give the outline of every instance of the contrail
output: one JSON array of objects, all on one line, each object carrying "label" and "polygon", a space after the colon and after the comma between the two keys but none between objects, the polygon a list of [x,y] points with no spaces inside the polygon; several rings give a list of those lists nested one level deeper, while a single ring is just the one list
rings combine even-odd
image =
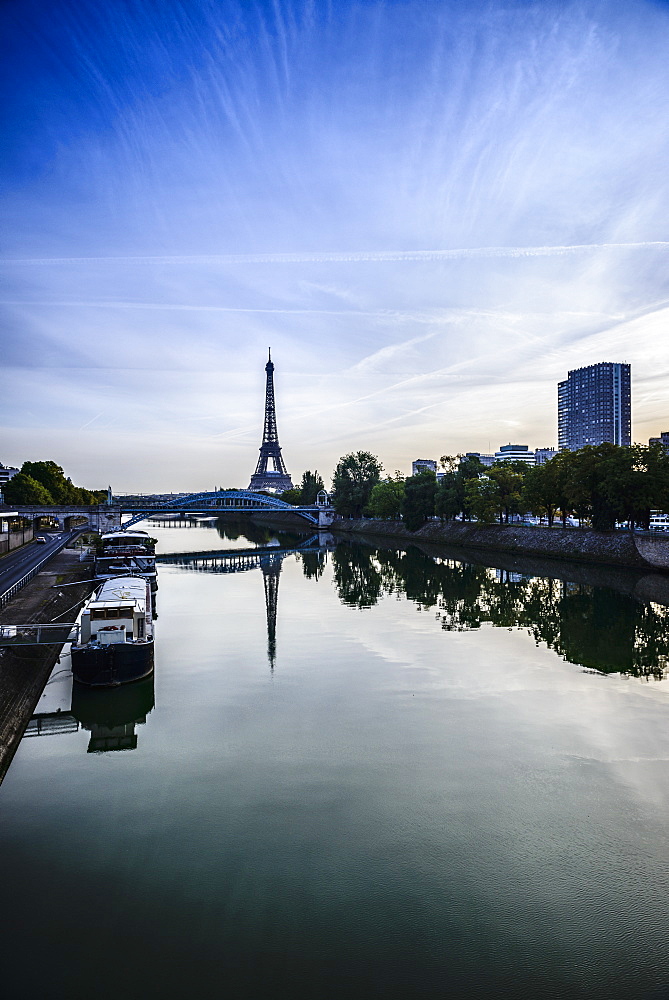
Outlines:
[{"label": "contrail", "polygon": [[647,241],[643,242],[584,244],[553,246],[457,248],[451,249],[376,251],[338,251],[283,253],[188,255],[119,256],[64,257],[42,258],[0,258],[1,265],[32,265],[124,262],[141,263],[204,264],[234,265],[239,264],[348,263],[423,262],[463,259],[490,258],[517,258],[561,256],[590,251],[605,250],[669,249],[669,241]]}]

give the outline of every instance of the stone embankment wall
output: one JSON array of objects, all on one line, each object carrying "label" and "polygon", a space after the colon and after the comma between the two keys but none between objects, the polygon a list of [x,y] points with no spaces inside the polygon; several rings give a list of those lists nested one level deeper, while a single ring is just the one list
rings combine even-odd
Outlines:
[{"label": "stone embankment wall", "polygon": [[35,535],[33,526],[21,531],[0,533],[0,556],[5,554],[31,541]]},{"label": "stone embankment wall", "polygon": [[401,521],[385,521],[369,519],[335,521],[330,529],[335,533],[367,534],[416,542],[442,543],[473,549],[480,549],[634,568],[669,571],[669,538],[657,537],[622,531],[610,532],[598,532],[587,529],[514,525],[488,525],[457,522],[429,522],[415,533],[409,532]]}]

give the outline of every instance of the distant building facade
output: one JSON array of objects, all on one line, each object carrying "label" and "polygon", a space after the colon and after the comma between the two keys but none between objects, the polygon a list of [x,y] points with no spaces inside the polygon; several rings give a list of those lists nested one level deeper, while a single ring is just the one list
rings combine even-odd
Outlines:
[{"label": "distant building facade", "polygon": [[10,480],[14,475],[18,474],[20,470],[16,468],[10,467],[6,467],[0,463],[0,488]]},{"label": "distant building facade", "polygon": [[528,445],[509,444],[501,446],[495,454],[487,454],[476,452],[468,452],[460,458],[461,462],[471,459],[478,459],[483,466],[490,467],[495,463],[500,462],[522,461],[529,465],[543,465],[557,454],[556,449],[546,448],[531,450]]},{"label": "distant building facade", "polygon": [[649,439],[649,444],[650,446],[658,444],[662,446],[667,454],[669,454],[669,432],[661,432],[660,437],[654,437]]},{"label": "distant building facade", "polygon": [[587,445],[597,445],[608,442],[618,445],[631,445],[631,377],[629,364],[603,362],[597,364],[569,371],[567,379],[558,384],[558,449],[576,450]]},{"label": "distant building facade", "polygon": [[430,471],[436,474],[437,468],[437,462],[434,460],[418,459],[412,462],[412,477],[426,471]]},{"label": "distant building facade", "polygon": [[483,466],[488,467],[492,466],[495,461],[495,455],[475,452],[468,452],[460,458],[461,463],[469,459],[477,459]]},{"label": "distant building facade", "polygon": [[529,465],[535,465],[535,453],[529,449],[528,445],[510,444],[500,446],[500,448],[495,454],[494,458],[495,462],[510,462],[521,461]]}]

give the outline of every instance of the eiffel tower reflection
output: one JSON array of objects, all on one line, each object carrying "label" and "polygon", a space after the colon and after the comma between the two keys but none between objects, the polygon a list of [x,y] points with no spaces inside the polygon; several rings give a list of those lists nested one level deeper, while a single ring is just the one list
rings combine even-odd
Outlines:
[{"label": "eiffel tower reflection", "polygon": [[271,554],[261,562],[265,595],[267,630],[267,654],[271,672],[274,671],[276,656],[276,629],[279,582],[284,555],[275,555]]},{"label": "eiffel tower reflection", "polygon": [[305,561],[304,570],[307,577],[318,577],[322,571],[326,552],[334,546],[334,541],[329,533],[323,532],[312,536],[298,546],[282,547],[257,547],[253,548],[162,554],[156,557],[156,562],[178,566],[183,569],[199,572],[218,573],[237,573],[260,568],[262,573],[265,598],[267,629],[267,656],[272,673],[276,664],[277,648],[276,636],[279,582],[283,560],[288,556],[298,554]]},{"label": "eiffel tower reflection", "polygon": [[233,550],[226,552],[187,553],[173,556],[162,556],[161,562],[176,564],[183,568],[199,572],[220,573],[238,573],[259,568],[262,572],[265,597],[267,630],[267,654],[270,670],[274,671],[276,660],[276,633],[279,580],[284,559],[300,549],[265,549],[259,548],[252,550]]}]

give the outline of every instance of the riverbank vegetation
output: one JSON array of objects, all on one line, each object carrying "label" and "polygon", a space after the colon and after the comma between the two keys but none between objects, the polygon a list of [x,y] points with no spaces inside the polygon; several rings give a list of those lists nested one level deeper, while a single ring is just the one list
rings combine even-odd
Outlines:
[{"label": "riverbank vegetation", "polygon": [[91,505],[105,502],[107,498],[107,490],[94,491],[75,486],[69,477],[65,476],[63,469],[52,460],[35,462],[24,462],[19,473],[14,476],[4,486],[3,491],[6,504],[60,505],[73,504]]},{"label": "riverbank vegetation", "polygon": [[382,467],[377,457],[368,452],[351,453],[340,459],[333,480],[332,502],[337,513],[345,517],[369,516],[386,519],[403,518],[406,527],[413,532],[434,516],[445,522],[455,519],[505,523],[517,515],[532,516],[552,526],[558,519],[564,528],[573,517],[597,530],[610,530],[623,521],[631,527],[648,528],[652,511],[669,511],[669,457],[660,445],[622,447],[607,443],[572,451],[562,451],[543,465],[531,466],[523,462],[499,462],[487,468],[476,458],[444,456],[439,460],[443,471],[439,478],[430,470],[405,478],[398,474],[381,479]]}]

